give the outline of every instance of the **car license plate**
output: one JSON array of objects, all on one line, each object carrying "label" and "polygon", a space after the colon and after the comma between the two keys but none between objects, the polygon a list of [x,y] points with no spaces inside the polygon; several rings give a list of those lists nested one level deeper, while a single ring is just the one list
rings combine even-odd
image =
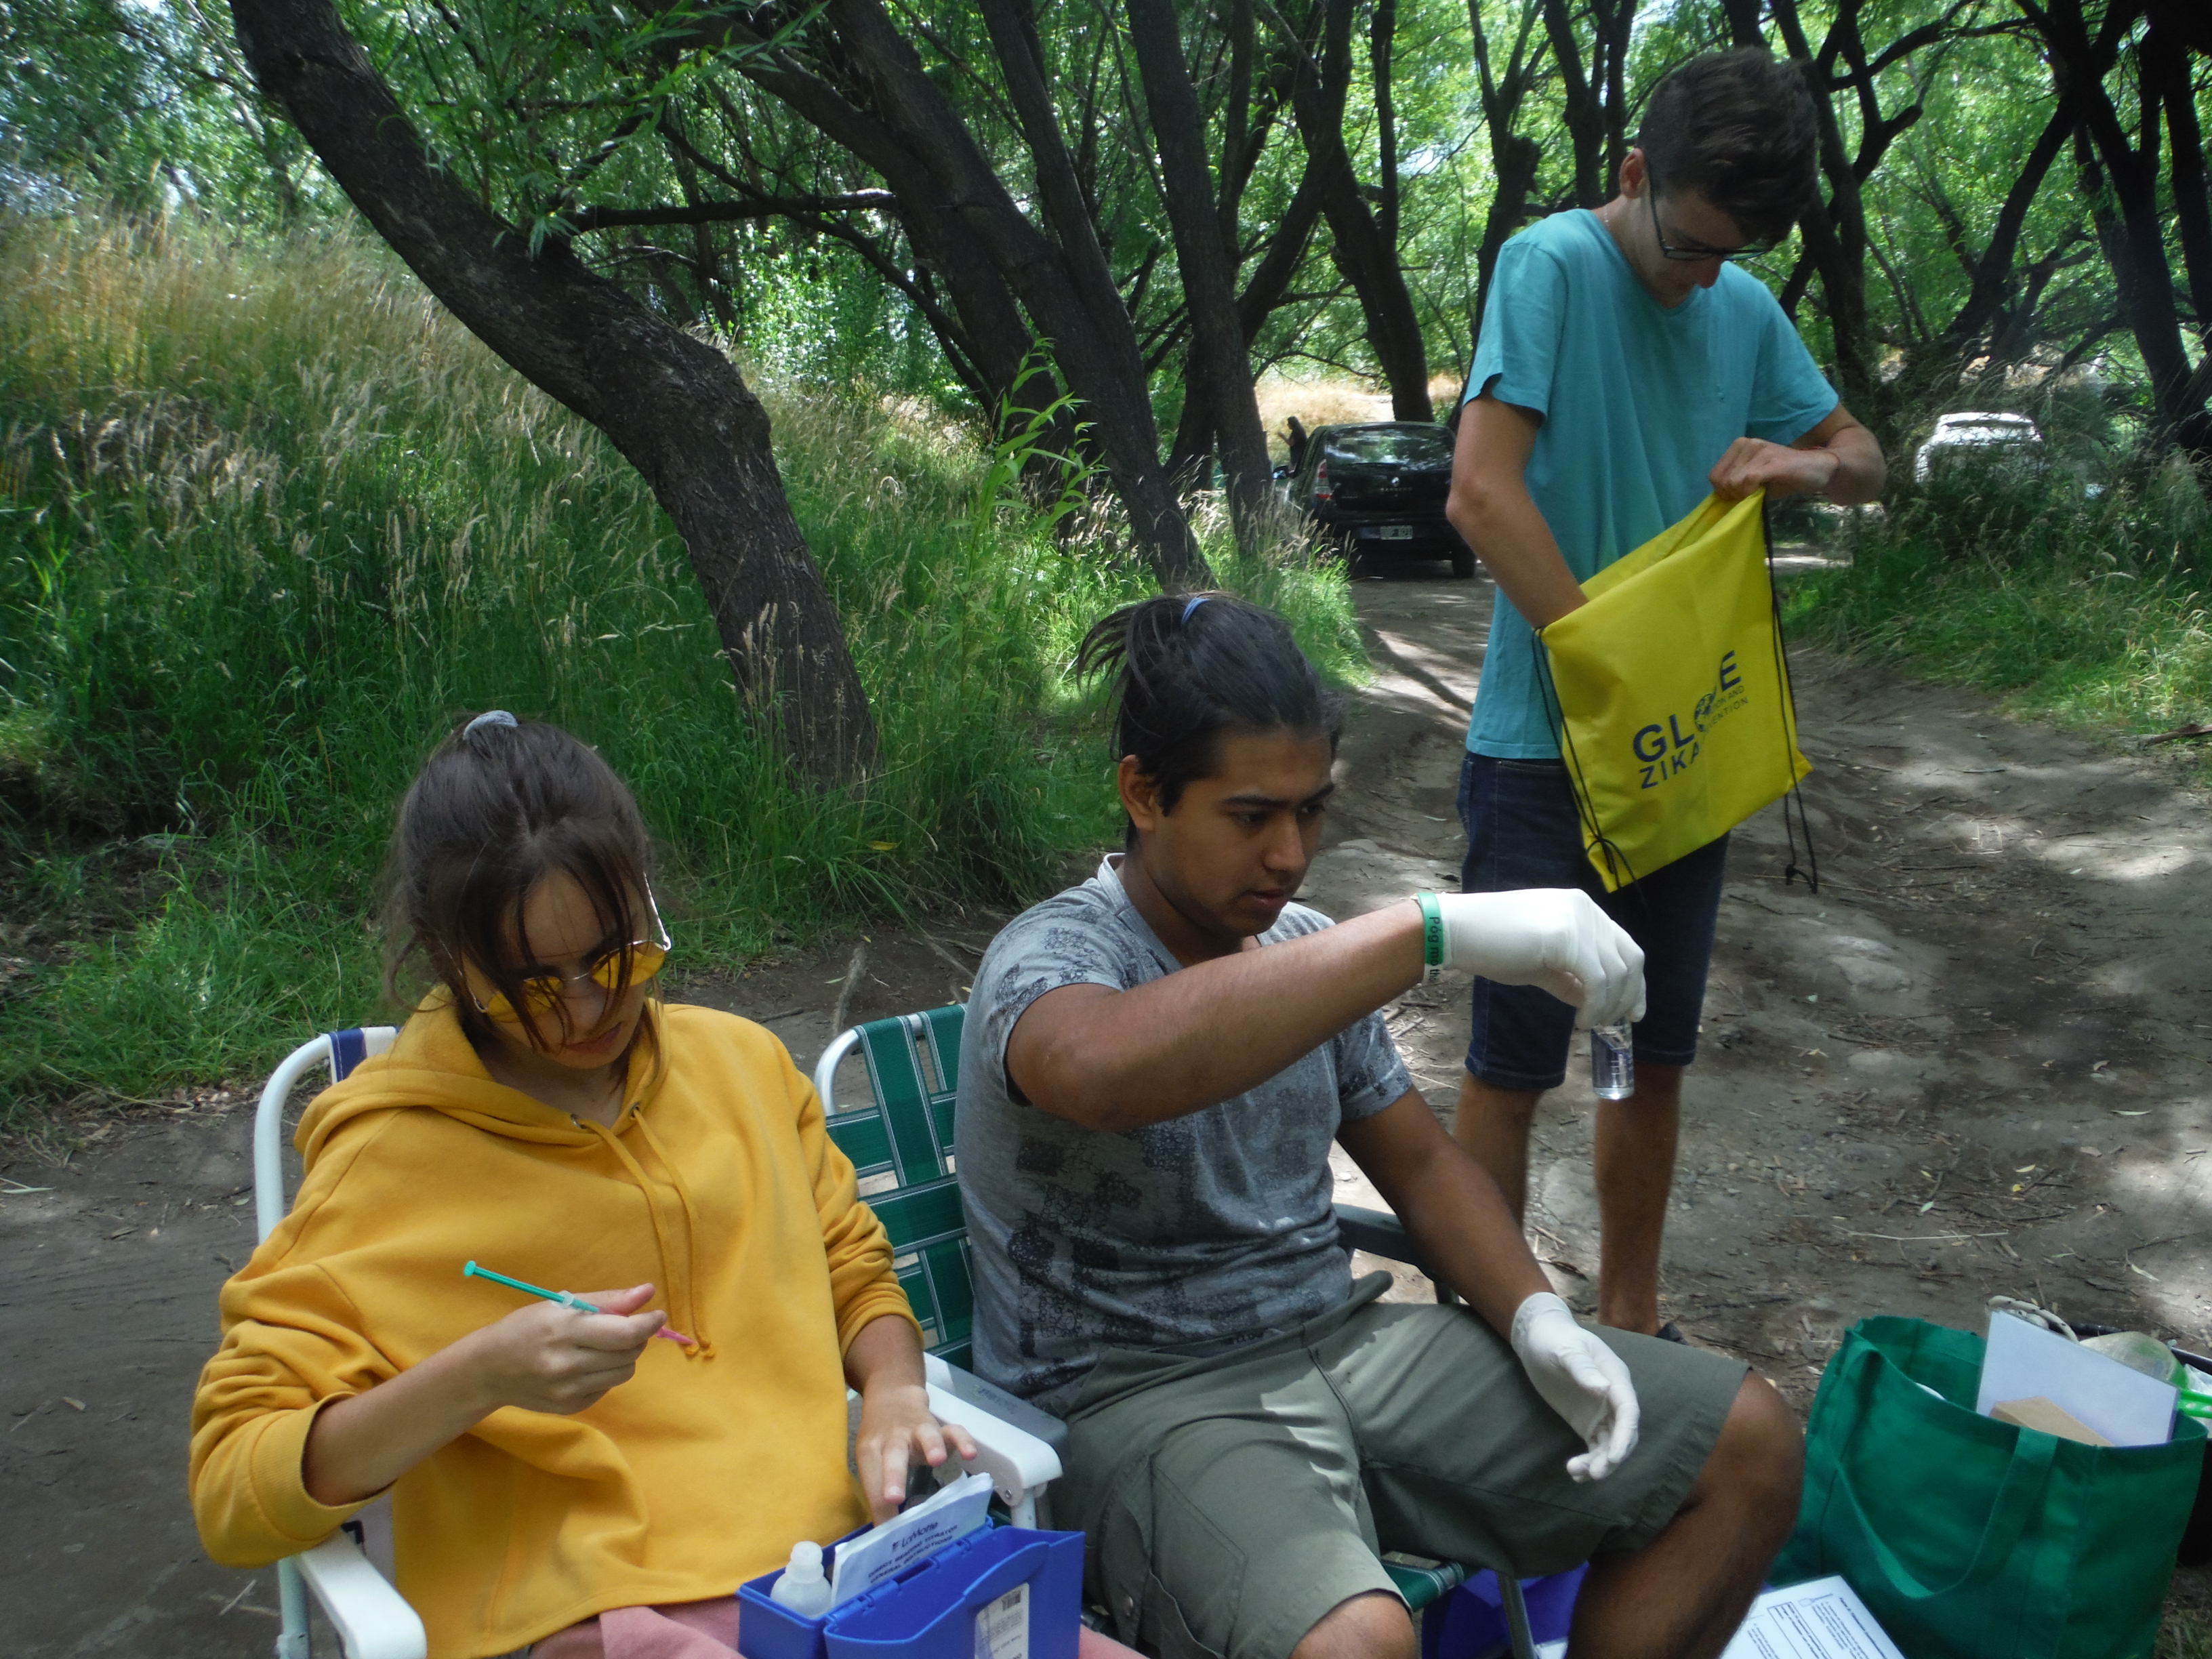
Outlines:
[{"label": "car license plate", "polygon": [[1386,525],[1379,527],[1376,533],[1379,538],[1384,540],[1410,540],[1413,536],[1413,526],[1407,525]]}]

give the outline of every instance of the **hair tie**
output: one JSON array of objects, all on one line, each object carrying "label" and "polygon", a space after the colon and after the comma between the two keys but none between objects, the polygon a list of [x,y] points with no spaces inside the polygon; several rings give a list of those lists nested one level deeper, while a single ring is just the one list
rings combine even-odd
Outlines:
[{"label": "hair tie", "polygon": [[472,738],[481,728],[502,726],[508,727],[519,727],[519,721],[513,714],[503,709],[494,709],[475,717],[465,727],[461,735],[464,740]]},{"label": "hair tie", "polygon": [[1187,624],[1194,611],[1212,596],[1204,592],[1192,597],[1185,605],[1182,613],[1181,621],[1183,624]]}]

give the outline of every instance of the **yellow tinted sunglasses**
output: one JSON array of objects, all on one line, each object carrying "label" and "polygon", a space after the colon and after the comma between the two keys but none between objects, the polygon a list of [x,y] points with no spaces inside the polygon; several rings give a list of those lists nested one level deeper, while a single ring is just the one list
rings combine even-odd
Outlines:
[{"label": "yellow tinted sunglasses", "polygon": [[[661,970],[673,946],[648,887],[647,896],[655,934],[654,939],[637,940],[608,951],[583,973],[573,976],[542,975],[524,981],[521,987],[523,1005],[531,1017],[551,1012],[560,1006],[570,987],[588,981],[611,994],[646,983]],[[514,1006],[504,994],[495,991],[488,998],[471,998],[478,1010],[495,1020],[518,1019]]]}]

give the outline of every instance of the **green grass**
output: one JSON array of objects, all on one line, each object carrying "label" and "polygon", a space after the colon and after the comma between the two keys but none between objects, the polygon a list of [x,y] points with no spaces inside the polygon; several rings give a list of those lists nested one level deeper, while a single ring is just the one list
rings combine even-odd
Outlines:
[{"label": "green grass", "polygon": [[[793,504],[839,606],[883,738],[884,770],[849,797],[802,790],[749,731],[684,550],[637,476],[589,428],[528,387],[450,319],[384,251],[341,235],[239,244],[200,229],[0,219],[0,1123],[78,1093],[136,1098],[256,1071],[308,1030],[376,1012],[372,884],[399,791],[459,714],[494,705],[565,724],[604,749],[660,837],[686,968],[728,968],[870,917],[973,898],[1025,900],[1115,828],[1103,741],[1088,698],[1063,676],[1075,639],[1104,610],[1152,590],[1103,521],[1056,541],[1013,502],[981,500],[993,459],[970,432],[927,406],[856,388],[763,386]],[[1225,581],[1285,612],[1328,673],[1351,679],[1364,669],[1342,574],[1291,554],[1239,562],[1212,525],[1206,539]]]},{"label": "green grass", "polygon": [[2064,472],[2040,480],[1968,476],[1948,488],[1901,490],[1888,517],[1852,522],[1832,542],[1851,564],[1794,578],[1785,595],[1785,617],[1794,634],[1875,659],[1897,661],[1929,678],[2003,693],[2011,713],[2118,733],[2151,733],[2212,715],[2212,511],[2178,459],[2154,471],[2116,469],[2106,489],[2093,495]]},{"label": "green grass", "polygon": [[2212,1617],[2201,1611],[2172,1610],[2168,1612],[2161,1625],[2154,1653],[2154,1659],[2212,1659]]}]

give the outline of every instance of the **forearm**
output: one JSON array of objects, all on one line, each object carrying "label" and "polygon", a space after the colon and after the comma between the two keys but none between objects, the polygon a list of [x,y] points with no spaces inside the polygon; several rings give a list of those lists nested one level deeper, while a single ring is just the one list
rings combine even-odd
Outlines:
[{"label": "forearm", "polygon": [[1410,1177],[1405,1191],[1393,1198],[1420,1255],[1436,1276],[1480,1314],[1501,1336],[1510,1338],[1515,1312],[1528,1295],[1552,1288],[1492,1179],[1471,1157],[1438,1153]]},{"label": "forearm", "polygon": [[872,1388],[908,1385],[925,1386],[926,1376],[921,1344],[912,1322],[894,1314],[873,1318],[857,1333],[844,1355],[844,1372],[848,1386],[866,1396]]},{"label": "forearm", "polygon": [[[1294,940],[1209,961],[1123,992],[1095,992],[1080,1020],[1060,1021],[1023,1057],[1018,1081],[1033,1103],[1089,1127],[1115,1132],[1171,1120],[1232,1097],[1277,1074],[1320,1044],[1418,982],[1423,972],[1422,921],[1419,907],[1407,901]],[[1090,988],[1070,988],[1049,995],[1065,996]]]},{"label": "forearm", "polygon": [[1532,627],[1540,629],[1587,603],[1580,586],[1568,567],[1551,529],[1518,477],[1456,483],[1448,503],[1448,518],[1478,555],[1500,589]]},{"label": "forearm", "polygon": [[1836,459],[1836,469],[1827,486],[1820,493],[1828,500],[1840,505],[1861,504],[1879,499],[1886,483],[1887,462],[1878,443],[1866,428],[1853,424],[1833,434],[1821,448]]},{"label": "forearm", "polygon": [[468,1339],[464,1339],[363,1393],[332,1403],[318,1414],[307,1442],[302,1462],[303,1485],[317,1503],[336,1507],[371,1497],[472,1427],[495,1407],[483,1389]]}]

